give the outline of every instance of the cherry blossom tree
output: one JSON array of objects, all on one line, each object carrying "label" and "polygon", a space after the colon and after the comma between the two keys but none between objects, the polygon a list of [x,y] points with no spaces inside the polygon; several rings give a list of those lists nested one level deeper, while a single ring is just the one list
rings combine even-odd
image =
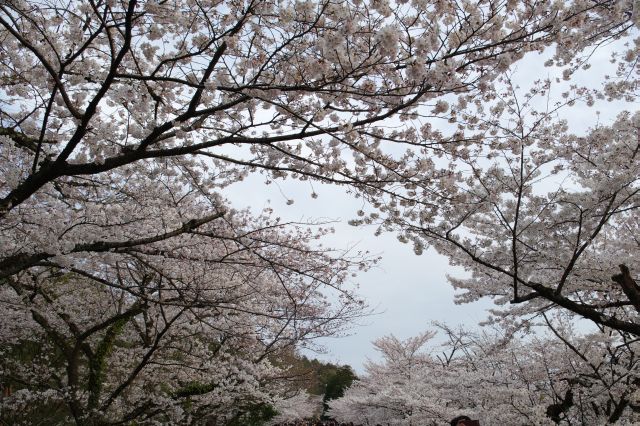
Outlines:
[{"label": "cherry blossom tree", "polygon": [[[413,165],[413,174],[400,185],[369,197],[373,211],[361,211],[352,224],[379,224],[378,232],[391,231],[398,234],[399,241],[412,244],[416,255],[431,246],[471,274],[471,278],[450,278],[454,287],[464,291],[456,297],[463,303],[490,296],[498,305],[513,304],[510,308],[495,311],[494,321],[509,321],[553,308],[560,308],[604,326],[639,336],[640,295],[636,277],[638,269],[638,191],[640,132],[640,113],[636,112],[640,48],[638,3],[618,2],[607,17],[610,29],[599,43],[590,35],[584,45],[565,32],[556,37],[555,54],[547,56],[546,66],[562,66],[557,79],[546,78],[517,85],[508,64],[487,89],[477,92],[464,90],[437,101],[429,116],[424,107],[418,108],[412,122],[422,126],[394,131],[391,139],[397,142],[418,141],[420,152],[408,151],[398,162]],[[611,122],[600,123],[597,113],[593,112],[593,127],[581,134],[570,127],[566,118],[574,105],[607,107],[605,101],[615,101],[620,114]],[[623,36],[626,43],[617,42],[610,50],[613,72],[601,80],[580,84],[570,82],[591,67],[591,58],[601,43],[611,44]],[[593,14],[589,12],[580,25],[594,26]],[[434,126],[435,117],[446,118],[450,126]],[[575,53],[589,44],[586,55]],[[569,82],[559,90],[561,79]]]},{"label": "cherry blossom tree", "polygon": [[[8,417],[28,406],[36,410],[33,419],[54,405],[62,420],[72,419],[79,424],[106,421],[172,422],[195,423],[213,419],[230,424],[247,422],[247,416],[273,416],[273,407],[288,407],[283,400],[299,396],[288,387],[287,365],[275,367],[270,363],[283,350],[310,343],[317,337],[338,334],[354,318],[364,314],[364,304],[354,295],[348,283],[354,273],[372,262],[364,256],[319,248],[315,241],[331,230],[320,224],[282,223],[267,210],[258,216],[235,208],[205,185],[197,186],[179,177],[189,169],[165,162],[159,172],[153,164],[133,169],[127,166],[72,187],[74,191],[41,193],[45,202],[22,212],[22,225],[29,227],[29,234],[13,240],[14,247],[44,247],[35,264],[3,279],[1,340],[9,360],[0,380],[11,395],[2,402]],[[87,238],[98,240],[88,249],[81,248]],[[41,208],[52,213],[48,222]]]},{"label": "cherry blossom tree", "polygon": [[[434,105],[434,114],[444,114],[447,108],[440,96],[462,92],[474,97],[493,90],[493,81],[525,53],[558,43],[558,61],[567,62],[583,48],[623,32],[632,24],[630,2],[415,2],[270,2],[266,1],[164,2],[126,2],[30,3],[22,0],[1,5],[2,51],[2,178],[0,206],[4,252],[0,261],[0,276],[10,276],[58,253],[116,251],[111,238],[86,236],[75,245],[56,245],[67,220],[59,205],[95,180],[109,181],[140,168],[152,168],[159,175],[179,173],[180,179],[197,187],[219,189],[257,170],[268,173],[267,179],[287,177],[350,185],[369,198],[444,176],[420,151],[431,144],[413,125],[399,132],[389,126],[415,116],[418,105]],[[133,246],[162,237],[144,228],[136,235],[122,231],[116,241]],[[37,231],[49,245],[16,243],[20,236],[33,236],[33,227],[43,224],[59,227],[56,232]],[[188,217],[195,223],[179,225],[162,236],[167,239],[206,218]]]},{"label": "cherry blossom tree", "polygon": [[[184,415],[198,419],[205,415],[232,417],[259,404],[269,404],[279,395],[278,390],[263,390],[260,384],[276,371],[265,366],[282,349],[341,331],[351,319],[362,314],[364,306],[346,285],[352,274],[370,263],[365,257],[318,248],[312,242],[328,231],[319,224],[285,224],[266,211],[258,216],[231,208],[226,201],[205,186],[195,187],[177,178],[184,169],[165,163],[160,174],[154,167],[132,169],[128,167],[74,186],[63,194],[42,192],[42,203],[22,212],[21,225],[29,228],[28,235],[6,241],[16,247],[45,249],[27,260],[36,264],[3,279],[3,305],[17,314],[2,318],[9,331],[1,337],[9,351],[36,344],[39,338],[51,340],[43,358],[56,354],[55,365],[66,373],[37,374],[40,364],[24,365],[24,375],[8,371],[2,383],[17,383],[26,399],[33,397],[30,378],[42,376],[44,383],[37,389],[49,397],[52,391],[66,403],[76,422],[83,423],[97,416],[112,420],[171,415],[166,412],[189,398],[191,410]],[[227,342],[221,354],[238,360],[213,358],[202,365],[222,339]],[[212,385],[218,380],[238,383],[236,390]],[[110,355],[129,362],[122,366],[110,364]],[[246,370],[250,380],[234,377]],[[96,240],[89,249],[83,241],[89,238]],[[191,335],[203,340],[200,344],[188,340]],[[182,392],[181,388],[196,389],[196,393]],[[169,397],[174,403],[160,403]],[[51,212],[50,221],[42,210]],[[195,396],[205,400],[198,405]]]},{"label": "cherry blossom tree", "polygon": [[370,362],[367,366],[367,374],[347,390],[344,397],[330,403],[330,414],[341,421],[357,421],[365,424],[422,425],[436,425],[445,423],[456,415],[463,414],[480,419],[482,424],[534,425],[561,424],[630,424],[638,419],[640,411],[638,388],[637,342],[626,338],[624,334],[610,329],[602,329],[590,334],[580,335],[566,321],[547,317],[546,327],[554,331],[548,335],[537,334],[525,340],[502,334],[474,334],[441,326],[440,330],[447,339],[440,346],[433,343],[426,347],[436,333],[428,332],[402,341],[392,336],[384,337],[373,343],[383,356],[382,363]]},{"label": "cherry blossom tree", "polygon": [[[400,226],[420,251],[424,234],[435,240],[464,210],[457,203],[443,203],[441,189],[449,189],[453,170],[437,166],[433,158],[443,152],[461,159],[470,139],[464,134],[443,137],[429,126],[431,118],[453,116],[445,97],[457,95],[480,100],[497,96],[505,71],[526,53],[555,45],[554,63],[571,72],[596,45],[625,34],[639,16],[631,1],[398,1],[126,1],[17,1],[0,4],[0,287],[5,311],[1,338],[10,355],[31,362],[8,366],[5,375],[25,385],[12,401],[50,400],[78,423],[98,421],[200,421],[210,416],[230,421],[252,407],[273,403],[282,393],[264,382],[278,373],[267,361],[282,348],[340,331],[351,318],[362,314],[362,304],[346,286],[352,274],[370,264],[364,255],[321,249],[314,241],[329,231],[313,224],[284,224],[268,210],[256,216],[220,196],[222,189],[254,173],[263,173],[265,181],[288,178],[344,185],[390,215],[384,226]],[[619,191],[605,212],[606,224],[623,233],[632,224],[633,182],[624,187],[616,174],[610,180]],[[598,311],[600,323],[634,333],[634,320],[602,309],[624,309],[615,298],[595,307],[587,294],[586,308]],[[492,259],[517,285],[537,291],[514,298],[539,303],[543,290],[535,287],[524,266],[513,272]],[[578,286],[572,273],[589,249],[579,249],[567,276],[555,290],[565,305],[578,302],[564,295]],[[596,195],[583,207],[586,226],[592,233],[603,203]],[[636,120],[627,114],[606,134],[627,137]],[[613,247],[593,237],[601,250],[620,250],[633,259],[633,245]],[[634,289],[624,268],[620,279],[627,295]],[[576,164],[578,178],[603,183]],[[568,142],[548,155],[571,155]],[[481,234],[483,220],[465,223]],[[25,354],[11,352],[39,344],[43,346]],[[556,201],[548,201],[550,214],[560,213]],[[584,279],[601,281],[608,269]],[[517,242],[512,257],[518,261],[523,252]],[[462,205],[488,206],[481,198]],[[625,93],[630,89],[622,84],[610,89]],[[458,191],[443,197],[458,200]],[[505,243],[499,237],[491,248]]]},{"label": "cherry blossom tree", "polygon": [[317,418],[322,408],[322,396],[310,396],[304,391],[296,393],[293,397],[280,400],[273,406],[278,414],[267,423],[273,425],[278,425],[285,424],[297,421],[303,421],[306,419]]},{"label": "cherry blossom tree", "polygon": [[[118,262],[112,273],[103,263],[102,278],[89,277],[83,272],[61,272],[57,268],[20,280],[11,278],[0,299],[3,310],[1,332],[3,364],[0,379],[8,394],[2,401],[2,421],[25,424],[45,418],[67,421],[71,418],[78,424],[93,424],[103,422],[128,422],[199,423],[210,421],[245,424],[246,416],[273,415],[279,406],[288,407],[286,399],[293,398],[300,402],[309,398],[289,388],[287,366],[276,367],[271,361],[283,350],[317,336],[332,333],[338,322],[347,320],[346,311],[337,313],[322,305],[312,288],[283,287],[280,282],[251,278],[233,268],[222,267],[201,277],[200,287],[180,285],[165,272],[150,265]],[[304,301],[287,298],[287,291],[292,294],[305,290]],[[305,404],[299,404],[295,415],[300,416]],[[106,281],[113,272],[115,286]],[[293,414],[290,409],[280,413],[281,417]]]},{"label": "cherry blossom tree", "polygon": [[366,364],[366,375],[351,386],[343,397],[329,402],[329,415],[341,421],[350,421],[367,424],[440,424],[446,421],[447,409],[439,395],[441,390],[439,386],[433,386],[434,382],[442,381],[447,371],[436,368],[438,362],[420,349],[435,335],[431,331],[403,341],[393,336],[382,337],[374,342],[374,346],[383,356],[383,363],[370,362]]},{"label": "cherry blossom tree", "polygon": [[[458,295],[458,302],[468,302],[489,296],[499,305],[512,304],[510,308],[494,312],[496,321],[532,314],[558,307],[599,324],[639,336],[640,295],[634,274],[640,267],[637,263],[640,247],[637,236],[638,224],[640,113],[625,111],[610,125],[598,125],[583,136],[572,134],[565,120],[557,119],[559,105],[540,111],[533,102],[536,97],[549,92],[550,81],[540,81],[525,98],[516,96],[512,85],[493,103],[477,106],[478,111],[486,108],[486,112],[464,111],[461,127],[470,140],[469,144],[442,148],[449,163],[450,176],[420,193],[422,204],[411,202],[396,210],[397,200],[391,199],[379,207],[386,215],[381,228],[399,230],[401,241],[412,242],[418,254],[429,244],[471,273],[469,278],[450,278],[452,286],[465,291]],[[563,104],[592,99],[592,93],[580,88],[568,94]],[[373,221],[379,215],[375,213],[359,222]]]}]

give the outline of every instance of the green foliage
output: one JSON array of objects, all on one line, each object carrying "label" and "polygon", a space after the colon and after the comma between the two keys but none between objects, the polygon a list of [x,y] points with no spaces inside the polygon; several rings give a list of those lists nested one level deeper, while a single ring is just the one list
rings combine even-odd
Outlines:
[{"label": "green foliage", "polygon": [[[342,397],[345,391],[357,378],[351,367],[347,365],[340,366],[332,363],[323,362],[316,359],[311,359],[303,355],[296,353],[294,349],[289,352],[279,354],[277,359],[273,359],[272,362],[281,367],[286,368],[291,378],[291,383],[292,389],[299,390],[306,390],[310,395],[323,396],[323,413],[328,409],[327,401]],[[323,414],[322,419],[328,419]]]},{"label": "green foliage", "polygon": [[99,344],[89,364],[90,370],[88,381],[88,389],[90,393],[88,405],[89,409],[96,408],[98,404],[106,369],[106,360],[111,353],[117,336],[123,331],[124,327],[133,315],[118,319],[114,324],[110,326],[101,342]]},{"label": "green foliage", "polygon": [[[328,386],[338,392],[339,387],[340,377],[343,377],[348,386],[356,377],[349,365],[341,366],[335,364],[322,362],[316,359],[310,359],[306,356],[295,354],[290,354],[284,360],[282,356],[275,363],[281,366],[289,366],[290,375],[299,377],[297,388],[306,390],[310,395],[325,395],[327,391]],[[351,382],[346,378],[352,376]],[[328,399],[333,399],[336,397],[331,397]]]},{"label": "green foliage", "polygon": [[[0,374],[0,391],[4,394],[12,394],[23,389],[42,390],[50,386],[44,382],[27,384],[14,379],[11,371],[14,365],[26,365],[41,362],[40,358],[46,355],[51,366],[61,368],[64,364],[63,355],[59,349],[48,341],[46,337],[41,337],[45,340],[37,341],[23,340],[14,345],[9,345],[1,350],[3,370]],[[15,412],[0,410],[0,425],[29,424],[49,424],[62,425],[73,424],[67,405],[63,402],[51,400],[46,402],[25,405],[19,414],[15,416]],[[49,385],[55,386],[55,382]]]},{"label": "green foliage", "polygon": [[192,382],[177,390],[173,393],[174,398],[182,398],[192,396],[203,395],[215,389],[218,385],[215,383],[210,383]]},{"label": "green foliage", "polygon": [[336,369],[331,375],[327,377],[324,397],[324,401],[340,398],[344,395],[344,390],[350,386],[357,378],[350,366],[346,365]]},{"label": "green foliage", "polygon": [[278,414],[274,407],[268,404],[257,404],[250,406],[245,412],[245,410],[238,416],[227,423],[227,426],[260,426],[277,415]]},{"label": "green foliage", "polygon": [[343,367],[338,367],[329,374],[325,379],[325,391],[323,399],[323,418],[328,418],[325,414],[328,408],[328,401],[342,397],[346,389],[351,386],[354,380],[357,380],[357,377],[349,365],[344,365]]}]

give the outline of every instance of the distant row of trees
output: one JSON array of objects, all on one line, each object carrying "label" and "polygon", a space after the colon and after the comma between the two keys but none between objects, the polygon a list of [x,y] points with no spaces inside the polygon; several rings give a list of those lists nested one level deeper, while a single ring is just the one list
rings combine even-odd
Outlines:
[{"label": "distant row of trees", "polygon": [[[640,419],[640,342],[622,333],[604,328],[585,334],[577,332],[565,318],[555,318],[544,315],[544,326],[548,332],[524,336],[511,336],[492,332],[472,333],[443,326],[405,340],[389,336],[376,340],[375,345],[382,355],[382,361],[368,363],[364,376],[345,392],[344,397],[330,402],[329,414],[341,421],[353,421],[357,424],[440,425],[461,414],[480,419],[481,424],[493,425],[604,424],[636,424]],[[445,341],[441,344],[433,343],[436,330]]]}]

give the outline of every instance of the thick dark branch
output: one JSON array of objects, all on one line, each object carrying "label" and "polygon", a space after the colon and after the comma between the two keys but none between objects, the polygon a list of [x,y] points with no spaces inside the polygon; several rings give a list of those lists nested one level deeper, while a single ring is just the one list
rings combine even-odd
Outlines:
[{"label": "thick dark branch", "polygon": [[[113,250],[116,251],[142,245],[150,244],[161,241],[166,240],[179,235],[190,232],[203,225],[223,216],[225,212],[220,212],[200,219],[193,219],[185,223],[177,229],[152,237],[142,238],[133,240],[112,242],[106,241],[101,241],[76,245],[70,253],[85,252],[104,252]],[[55,256],[55,254],[43,252],[34,254],[18,254],[6,257],[0,261],[0,279],[8,277],[37,264],[39,262]]]},{"label": "thick dark branch", "polygon": [[110,88],[115,79],[116,72],[120,64],[129,50],[132,36],[133,16],[136,4],[136,0],[130,0],[125,17],[125,31],[123,45],[117,55],[112,61],[109,72],[95,96],[88,105],[75,132],[65,147],[56,159],[54,167],[59,164],[65,164],[66,160],[75,149],[87,132],[89,123],[97,111],[98,105]]},{"label": "thick dark branch", "polygon": [[31,309],[32,318],[43,328],[47,335],[51,338],[55,345],[60,348],[67,358],[71,358],[72,349],[66,340],[64,335],[61,334],[52,327],[47,320],[47,319],[34,309]]},{"label": "thick dark branch", "polygon": [[[95,96],[88,105],[83,115],[76,111],[73,115],[80,120],[74,133],[55,160],[47,164],[35,173],[29,175],[27,179],[0,201],[0,219],[11,209],[25,201],[46,184],[61,176],[66,175],[65,168],[69,165],[66,161],[86,134],[89,128],[89,124],[96,112],[99,104],[114,82],[117,69],[129,50],[131,39],[132,22],[136,1],[131,0],[125,18],[126,27],[123,45],[118,54],[113,60],[108,74]],[[64,94],[64,89],[60,82],[57,87],[61,94]],[[68,107],[69,111],[74,112],[73,105],[69,103]],[[46,66],[46,59],[41,61]],[[3,23],[1,17],[0,23]]]},{"label": "thick dark branch", "polygon": [[200,86],[195,92],[187,109],[187,113],[193,113],[196,109],[200,102],[205,86],[205,84],[209,79],[217,64],[225,51],[227,46],[226,42],[223,42],[218,48],[204,73],[202,78],[200,82]]},{"label": "thick dark branch", "polygon": [[[572,301],[566,297],[557,294],[553,289],[537,283],[527,282],[523,284],[534,290],[540,296],[587,319],[589,319],[599,324],[621,331],[625,331],[640,337],[640,324],[632,322],[620,320],[612,316],[606,315],[592,308],[580,303]],[[518,300],[513,303],[518,303],[523,300]]]},{"label": "thick dark branch", "polygon": [[102,241],[84,244],[78,244],[71,252],[101,252],[120,249],[149,244],[165,240],[191,231],[203,225],[223,216],[225,212],[220,212],[200,219],[192,219],[182,224],[182,226],[172,231],[152,237],[143,238],[134,240],[115,242]]},{"label": "thick dark branch", "polygon": [[[640,324],[633,322],[620,320],[614,316],[610,316],[602,313],[588,305],[576,302],[558,293],[553,289],[542,284],[529,281],[518,278],[519,283],[533,290],[530,294],[512,300],[512,303],[520,303],[540,297],[583,317],[591,320],[598,324],[614,329],[627,332],[636,336],[640,336]],[[444,236],[425,228],[419,228],[420,231],[429,237],[447,241],[468,256],[475,262],[492,270],[512,278],[515,277],[513,273],[499,266],[486,261],[454,238],[448,235]]]},{"label": "thick dark branch", "polygon": [[629,269],[626,265],[622,264],[619,267],[622,273],[617,275],[612,276],[612,280],[617,283],[621,286],[625,294],[639,313],[640,311],[640,288],[632,277]]}]

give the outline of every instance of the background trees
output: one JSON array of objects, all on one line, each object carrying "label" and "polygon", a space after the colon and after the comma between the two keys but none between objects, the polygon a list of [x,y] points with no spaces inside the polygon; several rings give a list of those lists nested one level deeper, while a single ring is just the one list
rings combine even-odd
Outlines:
[{"label": "background trees", "polygon": [[625,334],[606,329],[583,335],[571,329],[566,320],[546,318],[554,334],[530,336],[524,340],[499,334],[474,334],[444,327],[439,330],[446,337],[443,344],[429,343],[435,333],[429,332],[403,341],[389,335],[373,343],[383,356],[383,362],[367,364],[367,374],[346,391],[344,397],[330,403],[329,414],[340,420],[403,425],[417,424],[432,425],[443,424],[460,413],[479,419],[484,424],[536,425],[543,424],[592,424],[631,423],[638,420],[638,386],[637,341],[626,339]]},{"label": "background trees", "polygon": [[357,378],[351,367],[347,365],[336,368],[328,377],[327,377],[323,394],[323,415],[326,415],[326,411],[328,407],[328,403],[343,396],[346,389],[352,385],[352,384]]}]

